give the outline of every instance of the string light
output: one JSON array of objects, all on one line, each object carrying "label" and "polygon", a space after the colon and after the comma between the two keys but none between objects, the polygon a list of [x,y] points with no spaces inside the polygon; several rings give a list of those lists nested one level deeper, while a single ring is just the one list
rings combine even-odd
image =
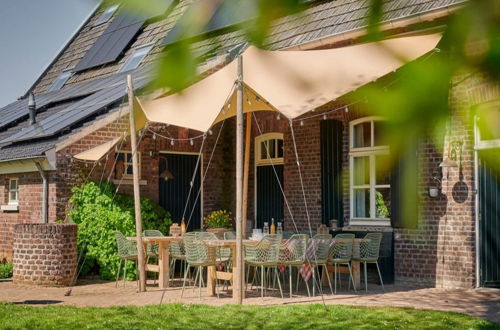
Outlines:
[{"label": "string light", "polygon": [[153,140],[156,140],[156,133],[153,133]]},{"label": "string light", "polygon": [[327,113],[323,114],[323,120],[326,120],[327,118],[327,114],[325,114]]},{"label": "string light", "polygon": [[280,113],[278,113],[276,117],[277,120],[280,120]]},{"label": "string light", "polygon": [[300,122],[300,126],[304,126],[304,122],[302,119]]},{"label": "string light", "polygon": [[149,151],[149,156],[152,157],[153,155],[153,151]]},{"label": "string light", "polygon": [[172,147],[173,146],[174,146],[175,143],[173,139],[172,139],[170,143]]},{"label": "string light", "polygon": [[209,129],[208,132],[209,135],[212,135],[213,133],[211,129]]},{"label": "string light", "polygon": [[348,106],[345,106],[345,112],[348,113],[349,111],[349,110]]},{"label": "string light", "polygon": [[194,144],[194,143],[193,139],[190,139],[190,145],[193,146]]}]

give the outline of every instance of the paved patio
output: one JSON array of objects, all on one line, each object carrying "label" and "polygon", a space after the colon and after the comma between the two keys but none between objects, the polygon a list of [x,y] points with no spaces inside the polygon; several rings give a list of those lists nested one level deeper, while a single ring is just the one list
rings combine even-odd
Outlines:
[{"label": "paved patio", "polygon": [[[198,299],[198,288],[195,292],[190,288],[186,289],[184,298],[180,298],[181,292],[180,282],[176,282],[173,287],[162,291],[148,282],[148,291],[144,293],[136,293],[136,282],[127,282],[124,288],[121,281],[117,289],[114,282],[89,281],[80,281],[78,286],[73,287],[70,296],[65,296],[69,288],[57,288],[18,286],[10,282],[0,284],[0,300],[16,303],[23,303],[33,305],[42,305],[53,304],[57,305],[94,306],[105,307],[123,305],[143,305],[165,303],[188,303],[218,305],[232,303],[230,291],[223,291],[220,298],[207,296],[206,290],[202,289],[202,299]],[[491,320],[500,323],[500,290],[437,289],[431,288],[415,288],[393,285],[387,285],[385,294],[378,286],[371,284],[369,293],[357,293],[341,291],[336,295],[325,294],[323,298],[326,304],[332,305],[337,304],[367,306],[396,306],[459,312]],[[291,298],[280,299],[278,292],[269,292],[272,296],[262,298],[255,288],[252,292],[248,291],[244,304],[261,305],[281,305],[321,303],[322,297],[295,296]]]}]

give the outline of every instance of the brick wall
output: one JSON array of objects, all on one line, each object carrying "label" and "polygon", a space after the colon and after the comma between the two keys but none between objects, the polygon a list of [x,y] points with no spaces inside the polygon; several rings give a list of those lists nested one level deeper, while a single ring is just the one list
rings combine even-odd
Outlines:
[{"label": "brick wall", "polygon": [[13,280],[15,284],[53,286],[68,286],[72,285],[75,278],[77,263],[77,245],[76,241],[77,233],[77,225],[73,224],[16,224],[14,231]]},{"label": "brick wall", "polygon": [[[0,212],[0,260],[5,259],[12,261],[12,245],[14,225],[21,223],[39,223],[43,222],[42,209],[42,191],[43,187],[42,182],[42,178],[38,172],[29,172],[31,173],[9,174],[0,175],[0,205],[4,205],[8,203],[9,178],[18,178],[18,189],[19,207],[18,211],[6,212]],[[56,198],[55,172],[47,172],[49,185],[48,198],[49,204],[48,213],[49,222],[53,222],[57,219],[55,206]]]}]

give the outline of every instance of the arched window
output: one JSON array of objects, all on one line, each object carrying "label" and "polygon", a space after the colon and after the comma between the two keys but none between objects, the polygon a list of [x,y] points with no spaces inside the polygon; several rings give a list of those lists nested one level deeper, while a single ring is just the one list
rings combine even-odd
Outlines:
[{"label": "arched window", "polygon": [[283,133],[268,133],[260,136],[256,137],[255,142],[256,140],[255,148],[256,146],[255,155],[255,163],[258,167],[258,165],[283,164]]},{"label": "arched window", "polygon": [[370,224],[385,225],[390,225],[390,169],[389,146],[384,144],[381,137],[382,129],[384,123],[382,119],[378,117],[369,117],[356,120],[350,123],[350,151],[349,155],[350,163],[350,204],[351,224],[370,225]]}]

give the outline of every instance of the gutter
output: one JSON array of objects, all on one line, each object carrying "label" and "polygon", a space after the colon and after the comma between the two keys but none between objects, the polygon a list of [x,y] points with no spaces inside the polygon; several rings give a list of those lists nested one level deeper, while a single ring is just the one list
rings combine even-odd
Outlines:
[{"label": "gutter", "polygon": [[24,161],[31,160],[35,162],[38,162],[43,160],[47,158],[45,157],[40,156],[36,156],[34,157],[16,158],[0,160],[0,163],[6,163],[20,161]]},{"label": "gutter", "polygon": [[39,161],[34,161],[35,164],[39,172],[43,182],[42,197],[42,213],[43,223],[46,224],[48,223],[48,182],[46,173],[43,169]]},{"label": "gutter", "polygon": [[[410,15],[398,20],[382,22],[380,26],[380,30],[387,30],[406,27],[410,25],[433,20],[448,16],[464,5],[465,1],[461,3],[449,6],[440,7],[430,12],[413,15]],[[311,41],[283,49],[284,50],[309,50],[327,46],[341,42],[349,41],[360,38],[366,35],[367,32],[366,27],[363,27],[344,32],[344,33],[324,37]]]}]

